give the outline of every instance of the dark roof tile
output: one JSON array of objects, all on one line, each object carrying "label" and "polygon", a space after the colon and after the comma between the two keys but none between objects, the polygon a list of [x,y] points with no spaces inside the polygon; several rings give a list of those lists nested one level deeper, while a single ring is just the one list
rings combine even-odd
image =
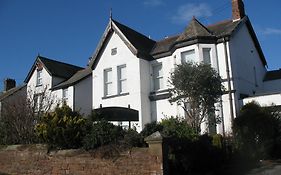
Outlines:
[{"label": "dark roof tile", "polygon": [[129,27],[122,24],[114,20],[112,20],[114,23],[120,30],[134,47],[141,53],[139,54],[144,54],[145,56],[149,56],[150,51],[152,50],[156,42],[155,41],[150,39],[144,35],[134,30]]},{"label": "dark roof tile", "polygon": [[277,70],[267,71],[267,72],[264,78],[264,81],[279,80],[281,79],[281,69]]},{"label": "dark roof tile", "polygon": [[77,72],[70,78],[68,80],[61,83],[52,88],[52,90],[60,89],[65,88],[77,83],[78,82],[82,80],[88,76],[92,74],[92,69],[89,67],[86,68]]}]

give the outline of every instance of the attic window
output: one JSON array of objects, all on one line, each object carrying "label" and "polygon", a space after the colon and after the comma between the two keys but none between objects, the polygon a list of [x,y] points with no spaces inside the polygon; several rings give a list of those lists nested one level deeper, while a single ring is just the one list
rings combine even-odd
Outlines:
[{"label": "attic window", "polygon": [[112,48],[111,51],[111,55],[116,55],[117,53],[117,48]]}]

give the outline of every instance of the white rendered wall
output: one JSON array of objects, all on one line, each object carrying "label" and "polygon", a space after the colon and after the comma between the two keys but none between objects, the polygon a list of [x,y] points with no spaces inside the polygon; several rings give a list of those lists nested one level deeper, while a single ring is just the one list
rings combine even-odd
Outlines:
[{"label": "white rendered wall", "polygon": [[257,50],[247,28],[244,24],[234,35],[230,41],[230,51],[232,62],[232,66],[234,70],[235,74],[234,73],[235,78],[236,86],[237,93],[241,93],[249,95],[252,95],[256,93],[259,93],[263,91],[263,79],[265,75],[266,70],[260,58]]},{"label": "white rendered wall", "polygon": [[91,114],[92,106],[92,76],[88,76],[88,77],[79,82],[80,83],[75,84],[74,89],[74,107],[76,111],[78,111],[85,116],[87,116]]},{"label": "white rendered wall", "polygon": [[[100,55],[100,59],[96,67],[93,71],[93,109],[98,109],[102,104],[102,107],[123,107],[127,108],[129,104],[131,109],[138,110],[139,114],[139,120],[136,127],[139,132],[142,128],[143,124],[142,119],[147,117],[142,113],[141,96],[141,88],[140,81],[141,83],[140,72],[140,59],[135,56],[132,53],[117,34],[113,33],[108,42],[105,48]],[[128,95],[121,96],[117,96],[110,98],[104,98],[104,78],[103,80],[104,69],[112,68],[113,91],[113,95],[117,95],[117,66],[124,65],[122,64],[126,64],[127,88]],[[111,49],[117,48],[117,55],[111,55]],[[132,126],[135,124],[133,122]]]},{"label": "white rendered wall", "polygon": [[264,81],[264,91],[267,92],[273,92],[271,93],[277,92],[281,92],[281,79],[276,80]]},{"label": "white rendered wall", "polygon": [[281,93],[277,93],[275,94],[263,95],[254,97],[250,97],[243,99],[243,103],[244,105],[253,101],[257,102],[262,106],[270,106],[281,105]]}]

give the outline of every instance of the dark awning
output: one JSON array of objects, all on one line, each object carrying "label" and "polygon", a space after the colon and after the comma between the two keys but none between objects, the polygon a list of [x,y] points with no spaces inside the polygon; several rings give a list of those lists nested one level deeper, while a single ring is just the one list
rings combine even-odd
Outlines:
[{"label": "dark awning", "polygon": [[107,120],[110,121],[139,121],[139,116],[138,111],[133,109],[121,107],[102,107],[104,108],[99,108],[94,110],[96,114],[100,115],[101,116]]}]

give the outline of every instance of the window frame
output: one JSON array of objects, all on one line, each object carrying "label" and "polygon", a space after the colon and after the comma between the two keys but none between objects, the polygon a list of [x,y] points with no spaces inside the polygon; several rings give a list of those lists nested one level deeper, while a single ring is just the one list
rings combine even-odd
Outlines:
[{"label": "window frame", "polygon": [[[196,56],[196,52],[195,48],[193,49],[191,49],[181,52],[181,61],[182,65],[184,63],[192,62],[195,62]],[[182,56],[185,54],[190,52],[193,52],[194,58],[192,60],[186,61],[185,57]]]},{"label": "window frame", "polygon": [[[127,68],[126,64],[121,65],[117,66],[117,87],[118,85],[117,90],[118,94],[122,94],[127,93],[128,89],[127,91],[127,71],[126,67]],[[124,74],[126,75],[122,75],[125,77],[122,77],[121,72],[122,74],[121,69],[125,69],[125,73]],[[121,83],[125,82],[125,86],[123,88],[122,86],[123,84]]]},{"label": "window frame", "polygon": [[[103,88],[104,90],[104,96],[108,96],[113,95],[113,94],[112,90],[113,91],[112,87],[113,85],[113,81],[112,76],[113,72],[112,68],[107,68],[103,70],[103,80],[104,84],[103,82],[104,86]],[[110,81],[107,80],[109,80],[108,76],[109,78],[108,73],[111,72],[111,74]],[[109,90],[110,84],[111,86],[110,92]]]},{"label": "window frame", "polygon": [[[205,64],[212,64],[212,48],[207,47],[203,47],[205,48],[202,48],[202,58],[203,58],[202,62]],[[205,56],[207,56],[203,53],[205,53],[204,50],[208,50],[209,56],[209,62],[206,62]]]},{"label": "window frame", "polygon": [[66,101],[67,99],[68,101],[68,91],[69,93],[68,88],[64,88],[63,90],[62,88],[62,99]]},{"label": "window frame", "polygon": [[[153,64],[152,67],[152,75],[153,89],[152,87],[153,91],[158,91],[164,89],[164,85],[163,81],[164,81],[163,69],[163,65],[160,61],[160,63]],[[161,66],[161,69],[158,69],[161,71],[157,74],[159,74],[156,78],[155,73],[155,71],[154,71],[156,67],[159,67],[157,66]],[[160,82],[157,84],[159,84],[159,88],[156,88],[156,81]]]},{"label": "window frame", "polygon": [[39,69],[41,70],[37,70],[36,79],[36,86],[42,86],[43,84],[43,79],[42,75],[43,73],[43,69]]}]

